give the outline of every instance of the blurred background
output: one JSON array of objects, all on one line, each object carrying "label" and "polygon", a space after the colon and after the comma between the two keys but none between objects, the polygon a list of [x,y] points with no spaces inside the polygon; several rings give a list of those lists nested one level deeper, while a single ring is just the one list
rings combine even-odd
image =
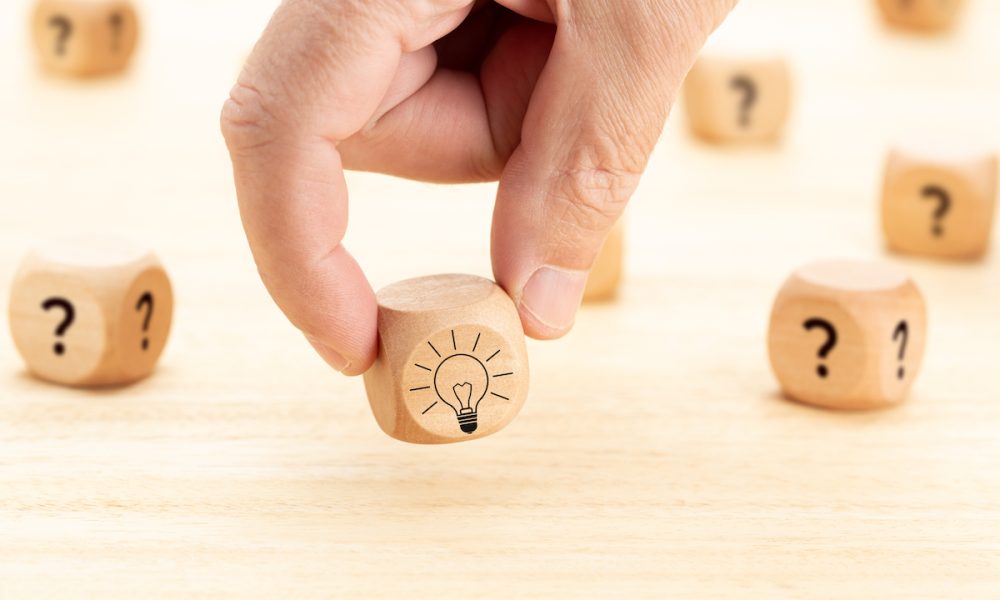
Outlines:
[{"label": "blurred background", "polygon": [[[29,43],[29,1],[0,2],[0,308],[5,310],[11,277],[26,250],[49,238],[85,230],[123,234],[154,247],[173,278],[178,301],[172,338],[155,376],[127,390],[83,392],[46,386],[27,376],[0,322],[0,592],[121,594],[122,581],[144,582],[158,590],[316,595],[370,591],[522,591],[548,583],[569,591],[852,591],[947,593],[956,577],[969,593],[996,591],[1000,578],[1000,451],[996,340],[1000,335],[1000,272],[994,252],[978,263],[948,263],[889,256],[876,219],[883,165],[890,143],[903,139],[1000,148],[1000,2],[971,0],[956,27],[940,35],[908,35],[885,27],[872,1],[744,0],[709,44],[731,51],[770,50],[788,57],[794,74],[793,113],[781,145],[726,148],[693,140],[678,104],[627,214],[626,275],[618,302],[584,308],[573,333],[561,342],[531,343],[533,388],[523,413],[507,430],[485,441],[446,448],[416,448],[385,439],[370,414],[360,380],[341,379],[321,362],[271,302],[256,275],[240,225],[226,149],[218,132],[218,110],[276,2],[257,0],[140,1],[142,39],[131,68],[122,76],[78,82],[42,74]],[[892,411],[848,415],[818,411],[781,401],[767,364],[764,340],[771,301],[783,279],[800,263],[826,256],[877,258],[901,264],[922,284],[931,312],[930,346],[910,402]],[[440,186],[351,172],[351,221],[346,242],[377,288],[403,278],[446,271],[490,275],[489,226],[495,185]]]}]

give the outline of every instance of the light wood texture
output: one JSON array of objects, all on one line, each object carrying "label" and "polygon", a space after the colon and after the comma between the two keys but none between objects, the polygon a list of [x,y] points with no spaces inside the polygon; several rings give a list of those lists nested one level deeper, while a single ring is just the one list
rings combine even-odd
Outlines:
[{"label": "light wood texture", "polygon": [[997,191],[998,162],[996,154],[936,155],[921,151],[894,149],[888,157],[882,197],[882,224],[890,248],[902,252],[952,259],[978,259],[985,253],[992,239],[994,214]]},{"label": "light wood texture", "polygon": [[889,406],[903,401],[919,373],[926,342],[926,307],[922,294],[906,273],[893,266],[862,261],[829,260],[811,263],[796,270],[783,285],[775,300],[769,326],[768,347],[772,368],[789,397],[808,404],[839,409],[869,409]]},{"label": "light wood texture", "polygon": [[86,237],[52,242],[30,253],[22,263],[11,285],[9,316],[12,338],[27,366],[36,376],[53,382],[78,386],[103,386],[131,383],[150,375],[167,343],[173,314],[173,296],[169,279],[158,258],[149,250],[125,240],[105,237]]},{"label": "light wood texture", "polygon": [[591,268],[583,296],[583,302],[605,302],[613,300],[616,296],[623,277],[625,217],[619,219],[608,235]]},{"label": "light wood texture", "polygon": [[684,85],[688,120],[693,132],[709,141],[735,143],[770,143],[778,140],[789,117],[792,89],[791,74],[784,58],[715,54],[709,50],[702,54],[690,72]]},{"label": "light wood texture", "polygon": [[[239,62],[275,6],[270,0],[177,0],[144,4],[143,43],[125,77],[82,82],[40,75],[31,52],[26,1],[0,1],[0,311],[21,257],[44,238],[106,228],[154,247],[169,269],[177,300],[172,338],[153,377],[119,391],[82,391],[42,384],[27,374],[0,318],[0,595],[6,597],[231,597],[630,596],[635,597],[996,598],[1000,589],[1000,385],[998,381],[1000,266],[995,246],[982,262],[957,264],[886,255],[878,215],[885,155],[897,137],[912,132],[999,144],[1000,2],[974,0],[956,29],[941,37],[910,36],[885,28],[873,2],[753,0],[742,3],[717,36],[740,44],[768,38],[794,61],[797,103],[779,148],[711,146],[692,139],[678,107],[627,212],[626,277],[616,303],[585,306],[568,338],[528,344],[532,373],[530,394],[520,415],[503,431],[473,443],[418,447],[385,437],[372,417],[362,381],[334,374],[277,310],[259,281],[240,226],[226,150],[217,132],[219,112]],[[925,363],[907,401],[889,410],[843,414],[785,401],[767,363],[767,318],[776,293],[793,268],[829,255],[886,260],[910,272],[926,296],[929,318]],[[436,186],[352,172],[348,246],[378,288],[407,278],[446,271],[490,276],[489,235],[494,185]]]},{"label": "light wood texture", "polygon": [[931,32],[946,29],[954,23],[961,13],[966,1],[962,0],[877,0],[878,5],[882,11],[887,23],[906,29]]},{"label": "light wood texture", "polygon": [[376,364],[363,375],[369,402],[381,428],[392,437],[412,443],[436,444],[468,441],[492,434],[507,426],[521,410],[528,393],[529,369],[525,340],[516,307],[504,291],[492,281],[478,276],[450,274],[415,278],[387,286],[378,293],[380,346]]},{"label": "light wood texture", "polygon": [[78,76],[105,75],[121,71],[127,66],[136,46],[138,34],[138,18],[132,3],[121,0],[37,0],[33,20],[34,42],[40,66],[54,73]]}]

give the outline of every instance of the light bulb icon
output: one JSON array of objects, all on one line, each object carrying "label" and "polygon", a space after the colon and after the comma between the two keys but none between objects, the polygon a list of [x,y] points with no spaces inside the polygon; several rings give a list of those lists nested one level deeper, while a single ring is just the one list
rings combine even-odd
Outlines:
[{"label": "light bulb icon", "polygon": [[[431,380],[408,389],[419,399],[432,392],[438,397],[421,410],[419,414],[434,417],[443,406],[450,408],[456,418],[459,429],[466,434],[472,434],[479,428],[480,406],[486,400],[510,402],[509,392],[503,390],[510,385],[499,385],[500,389],[495,391],[496,384],[502,384],[515,374],[511,371],[499,373],[495,367],[504,360],[492,361],[502,354],[501,349],[493,345],[493,341],[480,343],[483,337],[482,332],[459,327],[465,331],[446,330],[440,339],[428,339],[424,348],[424,359],[413,364],[424,375],[431,375]],[[416,381],[425,381],[422,377]]]},{"label": "light bulb icon", "polygon": [[434,389],[440,400],[452,408],[455,412],[461,430],[466,433],[473,433],[478,428],[478,405],[487,394],[489,386],[489,374],[485,366],[478,359],[468,354],[454,354],[444,359],[435,370],[434,381]]}]

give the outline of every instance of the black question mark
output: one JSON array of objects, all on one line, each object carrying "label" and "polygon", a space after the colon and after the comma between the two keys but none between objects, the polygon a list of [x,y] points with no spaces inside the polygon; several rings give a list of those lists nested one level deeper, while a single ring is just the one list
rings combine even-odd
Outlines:
[{"label": "black question mark", "polygon": [[[55,333],[56,337],[62,337],[73,322],[75,318],[75,310],[72,304],[68,300],[58,297],[53,297],[44,301],[41,306],[43,310],[48,311],[57,307],[63,310],[65,314],[64,318],[56,328]],[[65,353],[65,345],[61,342],[56,342],[53,347],[54,354],[61,356]]]},{"label": "black question mark", "polygon": [[938,207],[934,213],[934,225],[932,230],[933,236],[940,237],[944,234],[941,222],[944,217],[949,211],[951,207],[951,198],[949,193],[944,188],[934,185],[927,185],[922,189],[921,194],[925,199],[937,199],[938,203]]},{"label": "black question mark", "polygon": [[740,108],[740,125],[743,127],[749,127],[750,123],[750,111],[756,102],[758,94],[757,86],[752,79],[744,75],[735,75],[730,82],[730,88],[736,90],[742,91],[743,96]]},{"label": "black question mark", "polygon": [[113,31],[112,44],[112,52],[118,52],[119,48],[119,41],[123,20],[122,15],[116,12],[110,16],[109,21]]},{"label": "black question mark", "polygon": [[[909,334],[907,321],[903,320],[898,323],[894,331],[892,339],[896,342],[899,337],[903,337],[902,338],[898,356],[899,361],[902,362],[905,357],[905,353]],[[905,368],[901,365],[898,370],[897,375],[901,381],[905,376]]]},{"label": "black question mark", "polygon": [[[154,302],[152,294],[149,292],[145,292],[139,299],[134,310],[139,311],[146,305],[147,309],[143,324],[143,332],[147,332],[148,330],[154,307]],[[148,337],[144,337],[142,343],[142,350],[148,350],[149,342]]]},{"label": "black question mark", "polygon": [[[836,331],[832,324],[823,319],[817,318],[811,318],[804,323],[803,327],[808,331],[818,328],[823,329],[827,335],[827,340],[823,346],[818,350],[818,357],[825,360],[829,354],[837,344],[838,336]],[[817,373],[819,377],[824,378],[828,377],[829,371],[825,365],[820,364],[817,368]]]},{"label": "black question mark", "polygon": [[55,15],[50,18],[48,22],[49,27],[60,29],[57,39],[56,52],[58,56],[63,56],[66,51],[66,42],[73,30],[73,26],[71,22],[67,17],[60,15]]}]

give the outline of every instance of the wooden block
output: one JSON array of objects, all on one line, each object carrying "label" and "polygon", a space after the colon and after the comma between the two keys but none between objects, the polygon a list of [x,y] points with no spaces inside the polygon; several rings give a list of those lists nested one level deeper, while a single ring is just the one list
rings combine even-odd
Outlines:
[{"label": "wooden block", "polygon": [[132,3],[127,0],[38,0],[35,7],[33,22],[33,36],[40,61],[44,68],[52,73],[80,76],[92,76],[118,72],[126,67],[134,51],[138,34],[138,18]]},{"label": "wooden block", "polygon": [[22,263],[13,283],[9,311],[10,329],[16,346],[32,373],[45,380],[73,386],[98,386],[126,384],[143,378],[151,373],[166,344],[172,320],[173,300],[170,282],[158,259],[149,251],[120,240],[93,238],[59,242],[31,252]]},{"label": "wooden block", "polygon": [[746,58],[704,54],[698,60],[688,75],[684,85],[685,106],[693,132],[706,140],[717,142],[772,142],[779,139],[788,117],[791,98],[791,75],[786,61],[781,58]]},{"label": "wooden block", "polygon": [[624,245],[624,228],[623,219],[619,219],[609,234],[591,269],[584,292],[583,302],[598,302],[611,300],[615,297],[622,277]]},{"label": "wooden block", "polygon": [[528,362],[525,341],[518,313],[512,301],[501,288],[490,280],[468,275],[439,275],[408,280],[388,286],[378,293],[380,349],[376,363],[364,376],[369,401],[378,423],[387,434],[402,441],[427,444],[458,442],[485,436],[504,428],[517,414],[525,401],[528,388]]},{"label": "wooden block", "polygon": [[887,22],[891,25],[909,29],[930,31],[946,29],[954,23],[960,11],[964,5],[964,0],[876,0]]},{"label": "wooden block", "polygon": [[997,155],[985,154],[968,157],[935,155],[893,149],[888,158],[882,196],[882,223],[889,247],[900,252],[954,259],[972,259],[980,257],[986,252],[990,241],[997,188]]},{"label": "wooden block", "polygon": [[923,297],[914,282],[904,273],[888,265],[855,261],[824,261],[807,265],[794,272],[781,289],[775,301],[771,315],[768,342],[771,365],[787,396],[804,403],[838,409],[868,409],[896,404],[904,399],[920,369],[925,346],[926,312]]}]

